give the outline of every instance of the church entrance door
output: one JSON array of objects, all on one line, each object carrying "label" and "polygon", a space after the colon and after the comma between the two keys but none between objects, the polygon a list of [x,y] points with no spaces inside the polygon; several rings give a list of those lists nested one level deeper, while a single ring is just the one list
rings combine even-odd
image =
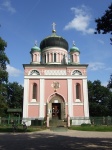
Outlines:
[{"label": "church entrance door", "polygon": [[55,119],[60,119],[61,117],[61,104],[59,103],[52,103],[52,118]]}]

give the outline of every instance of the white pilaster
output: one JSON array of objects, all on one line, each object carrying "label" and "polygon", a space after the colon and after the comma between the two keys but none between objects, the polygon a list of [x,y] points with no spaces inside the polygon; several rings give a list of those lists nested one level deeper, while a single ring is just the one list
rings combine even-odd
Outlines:
[{"label": "white pilaster", "polygon": [[60,54],[60,64],[61,62],[61,52]]},{"label": "white pilaster", "polygon": [[35,55],[33,54],[32,53],[33,57],[33,61],[35,61],[35,57],[34,59]]},{"label": "white pilaster", "polygon": [[46,52],[46,63],[48,63],[47,54]]},{"label": "white pilaster", "polygon": [[52,54],[53,58],[53,63],[54,61],[54,51]]},{"label": "white pilaster", "polygon": [[39,64],[40,62],[40,57],[41,57],[39,52]]},{"label": "white pilaster", "polygon": [[84,111],[85,117],[89,117],[89,109],[88,96],[88,92],[87,79],[83,79],[83,90],[84,104]]},{"label": "white pilaster", "polygon": [[44,90],[44,79],[40,79],[40,105],[39,114],[39,118],[44,118],[44,113],[45,115],[44,110],[44,93],[45,95]]},{"label": "white pilaster", "polygon": [[24,92],[23,105],[23,118],[28,118],[28,100],[29,102],[28,98],[29,94],[28,96],[29,92],[29,79],[24,79]]},{"label": "white pilaster", "polygon": [[72,79],[67,79],[68,83],[68,115],[71,117],[73,117],[73,107],[72,102],[73,104],[72,99]]},{"label": "white pilaster", "polygon": [[56,62],[58,62],[58,53],[56,51]]},{"label": "white pilaster", "polygon": [[78,53],[77,58],[78,63],[80,63],[80,60],[79,55]]}]

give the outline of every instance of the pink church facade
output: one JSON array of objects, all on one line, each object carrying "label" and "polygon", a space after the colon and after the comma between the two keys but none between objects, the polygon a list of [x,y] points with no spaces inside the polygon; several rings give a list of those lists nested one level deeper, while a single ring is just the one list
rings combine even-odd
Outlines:
[{"label": "pink church facade", "polygon": [[[55,26],[53,26],[52,34],[41,41],[39,48],[36,43],[30,52],[31,56],[31,63],[23,65],[24,69],[24,90],[23,113],[23,120],[27,119],[27,125],[31,125],[31,120],[37,119],[41,119],[47,120],[47,117],[49,117],[49,120],[56,119],[64,120],[69,116],[72,121],[72,125],[79,125],[83,123],[89,123],[89,110],[88,97],[87,76],[86,72],[88,65],[86,64],[80,64],[80,52],[78,48],[73,44],[73,48],[68,49],[68,42],[62,37],[56,34]],[[85,122],[85,117],[87,119]]]}]

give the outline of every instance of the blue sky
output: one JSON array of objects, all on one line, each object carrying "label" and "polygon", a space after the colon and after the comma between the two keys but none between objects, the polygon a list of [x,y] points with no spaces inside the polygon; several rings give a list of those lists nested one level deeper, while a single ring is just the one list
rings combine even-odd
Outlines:
[{"label": "blue sky", "polygon": [[52,23],[55,22],[56,26],[57,35],[61,36],[67,40],[69,44],[69,49],[72,45],[74,40],[76,45],[80,50],[80,62],[83,64],[89,64],[87,72],[88,76],[88,80],[94,81],[95,80],[100,80],[102,83],[102,85],[106,85],[109,79],[112,72],[112,45],[110,45],[110,34],[102,35],[95,35],[94,30],[96,26],[95,22],[95,18],[101,17],[112,1],[110,0],[0,0],[0,22],[1,26],[0,31],[0,35],[7,43],[6,53],[10,60],[10,65],[7,65],[7,69],[9,73],[9,82],[13,82],[15,81],[23,85],[24,79],[23,68],[22,64],[27,64],[31,62],[30,51],[34,44],[37,39],[38,46],[43,39],[47,36],[51,35],[52,29]]}]

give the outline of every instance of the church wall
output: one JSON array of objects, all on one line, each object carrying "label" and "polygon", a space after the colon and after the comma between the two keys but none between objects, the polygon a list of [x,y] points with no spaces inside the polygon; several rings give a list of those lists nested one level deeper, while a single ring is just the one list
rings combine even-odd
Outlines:
[{"label": "church wall", "polygon": [[66,102],[67,100],[67,80],[66,79],[64,80],[50,79],[49,80],[45,80],[45,90],[46,88],[45,93],[45,102],[47,102],[47,100],[49,97],[49,96],[54,94],[55,92],[53,86],[53,82],[56,81],[54,82],[59,82],[60,86],[57,90],[56,93],[57,93],[62,96],[65,100]]},{"label": "church wall", "polygon": [[[67,55],[67,51],[65,49],[57,47],[54,47],[50,48],[46,48],[42,53],[43,59],[45,55],[46,57],[46,63],[53,63],[54,61],[54,54],[56,54],[56,62],[59,63],[63,63],[64,62],[63,58],[64,60],[64,55]],[[43,61],[44,63],[44,60]]]},{"label": "church wall", "polygon": [[73,93],[72,91],[73,95],[73,102],[76,102],[76,84],[79,83],[80,85],[80,91],[81,89],[80,93],[80,97],[81,97],[80,101],[83,102],[84,97],[83,99],[83,83],[82,79],[78,80],[80,79],[73,79],[72,82],[72,89]]},{"label": "church wall", "polygon": [[81,105],[76,105],[74,106],[73,107],[73,116],[76,117],[84,117],[84,109],[83,105],[79,106]]},{"label": "church wall", "polygon": [[39,97],[40,99],[40,80],[38,79],[30,79],[29,82],[29,92],[30,90],[29,95],[29,102],[33,101],[32,100],[32,96],[33,88],[33,84],[36,83],[37,85],[37,97],[36,101],[39,102],[40,101]]},{"label": "church wall", "polygon": [[73,71],[77,70],[81,72],[83,76],[84,75],[85,77],[86,73],[86,68],[82,68],[78,67],[79,68],[75,67],[67,67],[67,75],[72,75]]},{"label": "church wall", "polygon": [[28,117],[34,118],[38,118],[39,116],[39,106],[37,105],[32,105],[28,106]]}]

